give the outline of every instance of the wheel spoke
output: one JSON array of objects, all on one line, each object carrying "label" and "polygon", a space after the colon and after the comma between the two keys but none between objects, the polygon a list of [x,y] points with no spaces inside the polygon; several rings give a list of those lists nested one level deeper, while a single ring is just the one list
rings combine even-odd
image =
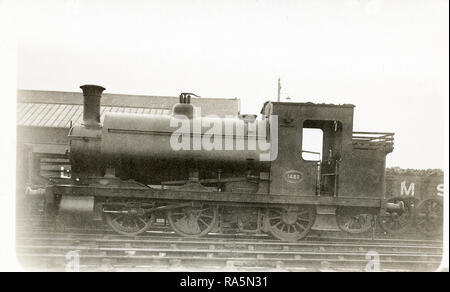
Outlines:
[{"label": "wheel spoke", "polygon": [[351,221],[347,221],[344,225],[346,227],[344,228],[351,229],[350,224],[351,226]]},{"label": "wheel spoke", "polygon": [[171,213],[172,216],[181,216],[179,215],[184,216],[187,214],[184,212],[177,212],[175,213]]},{"label": "wheel spoke", "polygon": [[198,218],[198,221],[202,223],[207,227],[210,225],[203,220],[204,219]]},{"label": "wheel spoke", "polygon": [[138,217],[139,221],[144,224],[145,227],[147,225],[147,221],[145,221],[142,217]]},{"label": "wheel spoke", "polygon": [[127,215],[116,215],[106,214],[106,220],[109,226],[115,231],[121,234],[129,236],[134,236],[140,234],[144,232],[149,228],[152,223],[152,219],[139,216],[134,216],[126,214]]},{"label": "wheel spoke", "polygon": [[429,198],[419,202],[416,208],[415,221],[416,226],[420,232],[424,233],[425,235],[432,236],[440,234],[442,231],[443,216],[442,215],[442,202],[437,199],[433,198]]},{"label": "wheel spoke", "polygon": [[301,228],[303,229],[301,230],[305,230],[306,229],[303,225],[298,222],[294,223],[299,226]]},{"label": "wheel spoke", "polygon": [[112,221],[114,223],[116,223],[120,220],[118,219],[124,216],[122,215],[118,215],[120,216],[116,216]]},{"label": "wheel spoke", "polygon": [[214,216],[210,215],[202,214],[200,215],[199,216],[199,217],[212,218],[214,218]]},{"label": "wheel spoke", "polygon": [[[182,212],[175,210],[169,210],[167,214],[169,224],[176,233],[182,236],[187,237],[197,237],[202,236],[206,234],[211,231],[215,224],[217,220],[217,209],[212,207],[202,208],[189,207],[189,208],[182,209]],[[179,218],[179,214],[183,214],[181,218]]]},{"label": "wheel spoke", "polygon": [[265,221],[268,227],[268,230],[271,234],[279,239],[287,241],[296,241],[306,236],[310,230],[315,220],[315,207],[303,206],[286,206],[288,207],[276,208],[270,208],[266,209]]},{"label": "wheel spoke", "polygon": [[[411,207],[413,203],[407,199],[395,197],[387,200],[387,203],[393,203],[397,204],[399,203],[403,203],[404,209],[398,211],[392,212],[383,211],[383,214],[380,214],[379,221],[378,221],[383,230],[389,233],[394,234],[400,234],[406,231],[409,227],[413,221],[413,215]],[[370,226],[370,223],[365,225]]]}]

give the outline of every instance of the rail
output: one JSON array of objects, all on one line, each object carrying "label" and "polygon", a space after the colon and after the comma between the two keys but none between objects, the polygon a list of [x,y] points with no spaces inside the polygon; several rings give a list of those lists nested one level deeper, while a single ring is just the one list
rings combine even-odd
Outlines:
[{"label": "rail", "polygon": [[386,151],[391,152],[393,149],[394,133],[380,132],[353,132],[352,141],[354,148],[367,150],[384,148]]}]

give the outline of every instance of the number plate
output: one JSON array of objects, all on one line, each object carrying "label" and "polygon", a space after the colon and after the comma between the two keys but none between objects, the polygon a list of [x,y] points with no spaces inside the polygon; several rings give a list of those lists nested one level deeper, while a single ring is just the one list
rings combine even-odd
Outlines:
[{"label": "number plate", "polygon": [[298,183],[302,181],[303,177],[303,176],[302,172],[295,170],[290,170],[286,172],[285,172],[284,176],[285,180],[289,183]]}]

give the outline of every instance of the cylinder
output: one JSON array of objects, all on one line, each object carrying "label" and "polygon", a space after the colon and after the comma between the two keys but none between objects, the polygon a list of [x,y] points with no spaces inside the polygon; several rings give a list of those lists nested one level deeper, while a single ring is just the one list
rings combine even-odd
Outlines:
[{"label": "cylinder", "polygon": [[83,124],[85,127],[100,128],[100,103],[101,95],[105,88],[97,85],[83,85],[79,87],[82,89],[84,98],[83,119]]},{"label": "cylinder", "polygon": [[92,196],[79,196],[67,195],[63,195],[59,206],[59,212],[72,213],[92,213],[94,210],[94,197]]}]

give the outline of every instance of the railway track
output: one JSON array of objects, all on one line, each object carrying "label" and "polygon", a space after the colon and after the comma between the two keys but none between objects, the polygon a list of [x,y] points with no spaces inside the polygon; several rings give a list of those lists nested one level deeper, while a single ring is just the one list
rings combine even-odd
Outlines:
[{"label": "railway track", "polygon": [[47,232],[40,231],[26,234],[17,232],[17,256],[25,269],[59,271],[67,269],[68,255],[79,255],[80,271],[120,271],[135,270],[162,271],[291,271],[364,271],[368,266],[369,261],[378,258],[380,271],[435,271],[440,263],[442,251],[442,242],[437,241],[405,240],[392,241],[380,239],[373,240],[361,238],[350,239],[314,238],[294,243],[282,242],[265,238],[256,239],[248,238],[236,239],[213,235],[207,238],[193,239],[180,238],[167,233],[152,233],[132,238],[119,235],[99,233]]},{"label": "railway track", "polygon": [[348,236],[341,233],[313,233],[304,240],[297,242],[282,242],[264,234],[210,234],[205,237],[193,239],[179,237],[162,226],[143,235],[132,237],[127,237],[114,233],[101,223],[89,224],[83,227],[67,227],[62,231],[55,227],[54,222],[48,218],[40,216],[33,216],[26,218],[18,218],[16,231],[17,257],[25,270],[65,271],[76,257],[79,271],[363,271],[367,270],[394,271],[434,271],[439,267],[442,253],[442,241],[419,238],[394,238],[377,234],[374,239],[370,234]]}]

